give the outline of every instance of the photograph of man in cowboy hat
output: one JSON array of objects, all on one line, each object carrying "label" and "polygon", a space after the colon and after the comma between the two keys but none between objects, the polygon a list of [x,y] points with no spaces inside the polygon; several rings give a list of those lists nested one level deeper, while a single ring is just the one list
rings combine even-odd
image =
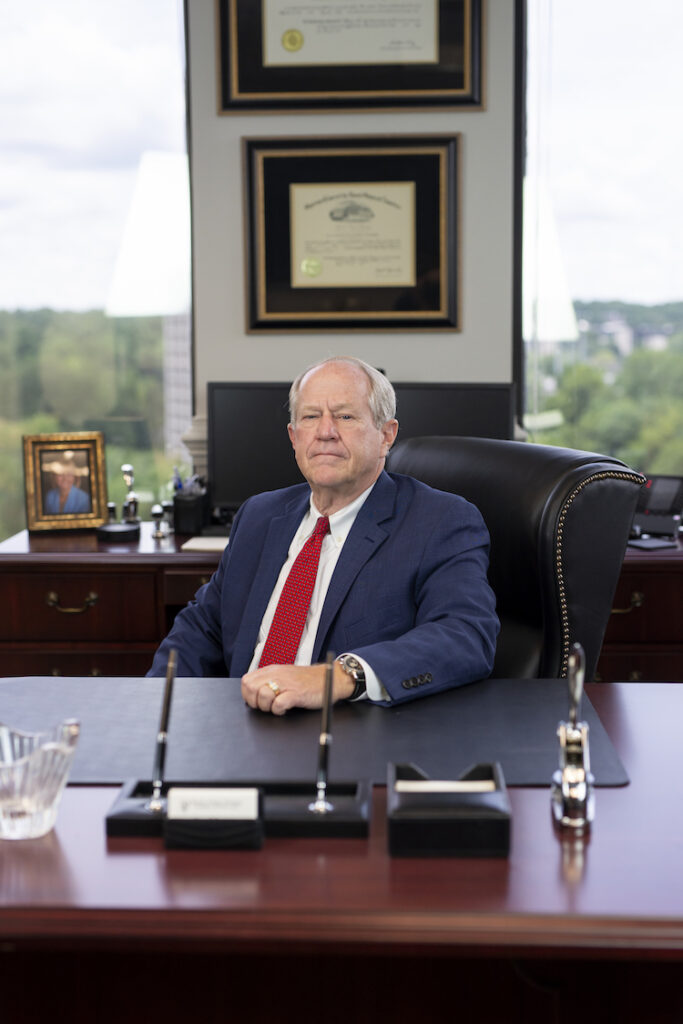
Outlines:
[{"label": "photograph of man in cowboy hat", "polygon": [[48,515],[82,514],[91,512],[91,502],[88,483],[89,476],[88,453],[66,450],[62,452],[44,452],[41,464],[41,472],[47,475],[48,487],[44,489],[43,514]]}]

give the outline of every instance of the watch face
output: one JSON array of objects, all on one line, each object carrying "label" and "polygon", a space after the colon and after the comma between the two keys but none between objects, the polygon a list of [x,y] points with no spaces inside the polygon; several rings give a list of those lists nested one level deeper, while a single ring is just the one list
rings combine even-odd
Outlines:
[{"label": "watch face", "polygon": [[344,656],[341,660],[342,666],[347,673],[351,676],[356,683],[365,683],[365,673],[362,665],[358,659],[351,655],[348,656]]}]

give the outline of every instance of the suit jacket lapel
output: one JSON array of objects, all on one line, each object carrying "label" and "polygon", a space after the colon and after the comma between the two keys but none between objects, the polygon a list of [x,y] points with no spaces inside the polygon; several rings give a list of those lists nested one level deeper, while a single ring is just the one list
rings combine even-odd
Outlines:
[{"label": "suit jacket lapel", "polygon": [[394,517],[396,485],[384,471],[362,507],[345,542],[331,580],[323,608],[314,646],[312,662],[321,661],[325,653],[321,649],[323,641],[338,610],[362,568],[389,535],[391,524],[387,521]]}]

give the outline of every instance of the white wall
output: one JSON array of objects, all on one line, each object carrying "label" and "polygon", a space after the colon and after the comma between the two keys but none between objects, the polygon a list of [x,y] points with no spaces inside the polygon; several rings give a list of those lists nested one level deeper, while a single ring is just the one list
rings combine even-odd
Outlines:
[{"label": "white wall", "polygon": [[[512,380],[513,162],[514,3],[510,0],[489,0],[485,5],[484,93],[486,109],[478,111],[218,115],[217,111],[216,16],[213,0],[192,0],[188,3],[192,139],[196,415],[193,433],[196,443],[203,437],[207,381],[225,379],[287,380],[315,359],[341,352],[357,355],[385,369],[390,379],[504,383]],[[272,136],[412,134],[461,132],[461,331],[392,333],[246,334],[245,325],[244,217],[241,138],[247,136]]]}]

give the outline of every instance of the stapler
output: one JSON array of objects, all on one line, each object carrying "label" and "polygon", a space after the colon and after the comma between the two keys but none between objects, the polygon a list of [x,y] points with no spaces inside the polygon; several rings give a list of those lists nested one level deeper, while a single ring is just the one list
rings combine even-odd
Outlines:
[{"label": "stapler", "polygon": [[568,669],[569,707],[569,721],[562,721],[558,724],[557,733],[559,741],[559,769],[553,773],[551,799],[554,820],[559,827],[578,830],[588,828],[594,817],[594,777],[590,770],[589,727],[585,721],[578,721],[585,676],[585,655],[582,647],[577,642],[570,651]]}]

